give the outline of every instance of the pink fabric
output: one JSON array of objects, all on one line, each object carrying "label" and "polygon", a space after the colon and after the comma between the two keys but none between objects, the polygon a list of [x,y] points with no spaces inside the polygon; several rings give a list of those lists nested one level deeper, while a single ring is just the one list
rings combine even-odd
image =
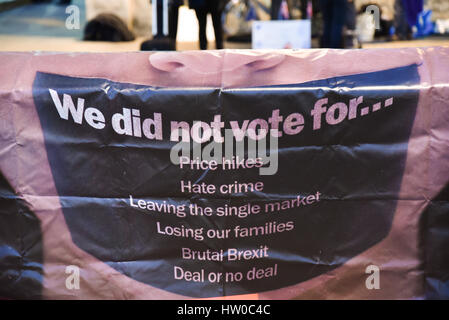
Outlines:
[{"label": "pink fabric", "polygon": [[[387,238],[332,272],[286,288],[252,295],[246,298],[279,299],[303,298],[314,299],[418,299],[423,297],[423,277],[418,254],[418,222],[425,206],[449,181],[449,48],[404,49],[381,49],[346,51],[338,50],[260,51],[242,51],[228,50],[203,52],[155,53],[97,53],[93,54],[31,53],[0,53],[0,169],[14,188],[28,203],[41,221],[44,246],[44,297],[63,299],[182,299],[187,298],[136,281],[118,272],[75,246],[65,223],[47,159],[41,126],[33,103],[31,88],[36,71],[83,77],[99,77],[117,81],[160,86],[183,87],[201,86],[235,87],[298,83],[337,76],[383,70],[417,63],[421,79],[419,105],[409,144],[406,167],[393,226]],[[383,270],[381,290],[367,290],[364,283],[366,265],[376,264]],[[82,286],[80,290],[66,290],[65,285],[65,266],[75,264],[81,267]]]}]

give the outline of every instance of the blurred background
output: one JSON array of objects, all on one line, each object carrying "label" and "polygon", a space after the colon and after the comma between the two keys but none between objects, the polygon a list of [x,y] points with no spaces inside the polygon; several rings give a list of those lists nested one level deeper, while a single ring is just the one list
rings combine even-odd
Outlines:
[{"label": "blurred background", "polygon": [[347,48],[394,47],[449,46],[449,0],[160,0],[0,0],[0,51],[125,51],[148,50],[185,50],[235,48]]}]

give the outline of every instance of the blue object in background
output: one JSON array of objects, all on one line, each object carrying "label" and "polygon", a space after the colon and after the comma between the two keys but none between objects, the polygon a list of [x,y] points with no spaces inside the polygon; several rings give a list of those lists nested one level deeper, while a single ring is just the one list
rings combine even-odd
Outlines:
[{"label": "blue object in background", "polygon": [[432,34],[434,29],[434,24],[431,20],[432,15],[432,11],[430,10],[425,10],[421,12],[418,15],[417,24],[416,22],[417,31],[415,35],[413,36],[420,37],[427,36]]},{"label": "blue object in background", "polygon": [[64,37],[81,39],[83,36],[83,31],[86,20],[85,15],[85,0],[72,0],[70,5],[74,5],[78,7],[80,11],[80,29],[69,29],[65,27],[66,19],[71,15],[65,12],[68,5],[50,3],[28,4],[9,10],[0,13],[0,34],[5,35],[41,36],[54,37]]}]

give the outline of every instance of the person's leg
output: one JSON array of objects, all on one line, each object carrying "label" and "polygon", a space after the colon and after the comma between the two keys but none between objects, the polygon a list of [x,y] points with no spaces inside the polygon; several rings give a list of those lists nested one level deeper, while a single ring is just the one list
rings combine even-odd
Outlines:
[{"label": "person's leg", "polygon": [[207,22],[207,12],[206,8],[196,8],[195,10],[199,25],[199,37],[200,49],[202,50],[206,50],[207,48],[206,24]]},{"label": "person's leg", "polygon": [[174,41],[176,41],[178,24],[179,12],[179,5],[171,5],[169,9],[169,38],[173,40]]},{"label": "person's leg", "polygon": [[323,32],[321,40],[321,46],[322,48],[326,48],[330,47],[331,43],[330,38],[331,40],[332,22],[332,1],[334,0],[320,0],[320,2],[319,2],[322,15],[323,19]]},{"label": "person's leg", "polygon": [[279,15],[280,5],[281,7],[282,0],[272,0],[270,13],[271,19],[272,20],[277,20]]},{"label": "person's leg", "polygon": [[347,0],[332,0],[332,22],[330,44],[330,48],[343,48],[343,28],[345,24],[346,18]]},{"label": "person's leg", "polygon": [[308,10],[308,0],[301,0],[300,3],[301,19],[306,19],[310,18],[308,16],[307,8]]},{"label": "person's leg", "polygon": [[423,0],[404,0],[403,3],[406,18],[408,25],[410,29],[414,26],[416,25],[418,18],[419,14],[423,11]]},{"label": "person's leg", "polygon": [[213,4],[211,4],[210,11],[211,13],[214,30],[216,45],[216,49],[223,49],[223,31],[221,18],[222,10],[221,12],[218,5],[218,1],[213,1]]},{"label": "person's leg", "polygon": [[356,10],[355,5],[353,0],[348,0],[346,6],[346,14],[345,23],[346,31],[344,35],[344,47],[347,48],[353,48],[356,43],[355,39],[356,39],[355,35],[356,23]]},{"label": "person's leg", "polygon": [[402,0],[396,0],[395,3],[395,15],[394,20],[395,34],[398,36],[399,40],[405,40],[407,35],[407,31],[408,25],[404,8]]},{"label": "person's leg", "polygon": [[350,30],[355,30],[356,28],[356,17],[357,15],[354,0],[348,0],[346,4],[346,12],[345,23],[346,27]]}]

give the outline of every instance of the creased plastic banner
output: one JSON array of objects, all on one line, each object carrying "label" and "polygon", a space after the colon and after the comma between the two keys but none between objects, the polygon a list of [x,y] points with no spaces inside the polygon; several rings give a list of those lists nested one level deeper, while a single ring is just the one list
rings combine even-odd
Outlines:
[{"label": "creased plastic banner", "polygon": [[[32,90],[44,132],[48,156],[65,217],[75,243],[81,248],[123,273],[139,281],[180,294],[197,297],[244,294],[285,287],[327,272],[381,240],[389,232],[404,167],[408,141],[416,109],[418,95],[415,89],[396,90],[396,86],[412,86],[419,82],[416,65],[408,67],[288,86],[229,90],[211,89],[166,89],[111,82],[104,79],[84,79],[38,73]],[[302,132],[287,134],[279,125],[279,169],[274,175],[261,176],[256,168],[233,168],[232,164],[244,160],[233,158],[216,170],[195,170],[170,164],[171,130],[174,121],[184,121],[192,125],[195,121],[212,122],[217,115],[240,128],[250,119],[268,119],[273,116],[273,110],[277,110],[280,118],[296,113],[304,116]],[[204,184],[219,190],[195,190],[194,185]],[[242,183],[252,185],[243,191],[229,188]],[[87,117],[93,111],[98,118],[97,123]],[[230,210],[238,206],[238,215]],[[143,125],[149,118],[152,125]]]},{"label": "creased plastic banner", "polygon": [[[420,97],[420,77],[417,63],[401,67],[336,77],[296,84],[230,88],[202,87],[160,87],[112,81],[104,78],[75,77],[37,71],[32,84],[32,98],[42,130],[46,155],[58,197],[51,202],[59,204],[72,241],[81,250],[123,275],[140,283],[180,296],[199,298],[234,296],[248,297],[297,285],[327,274],[384,240],[390,232],[400,197],[411,137]],[[32,238],[33,255],[29,257],[29,281],[19,281],[19,289],[0,274],[0,284],[13,292],[38,292],[45,280],[42,264],[45,250],[41,244],[41,232],[46,232],[25,202],[15,195],[14,189],[3,176],[0,191],[1,208],[0,265],[5,273],[20,272],[22,261],[7,250],[21,246],[16,234]],[[428,227],[438,226],[438,219],[447,219],[447,210],[428,207],[422,217],[421,246],[439,247],[439,241],[427,235]],[[8,298],[8,290],[0,290],[1,294]],[[370,275],[361,272],[362,281]],[[432,297],[440,298],[444,290]],[[445,199],[443,190],[438,197]]]}]

